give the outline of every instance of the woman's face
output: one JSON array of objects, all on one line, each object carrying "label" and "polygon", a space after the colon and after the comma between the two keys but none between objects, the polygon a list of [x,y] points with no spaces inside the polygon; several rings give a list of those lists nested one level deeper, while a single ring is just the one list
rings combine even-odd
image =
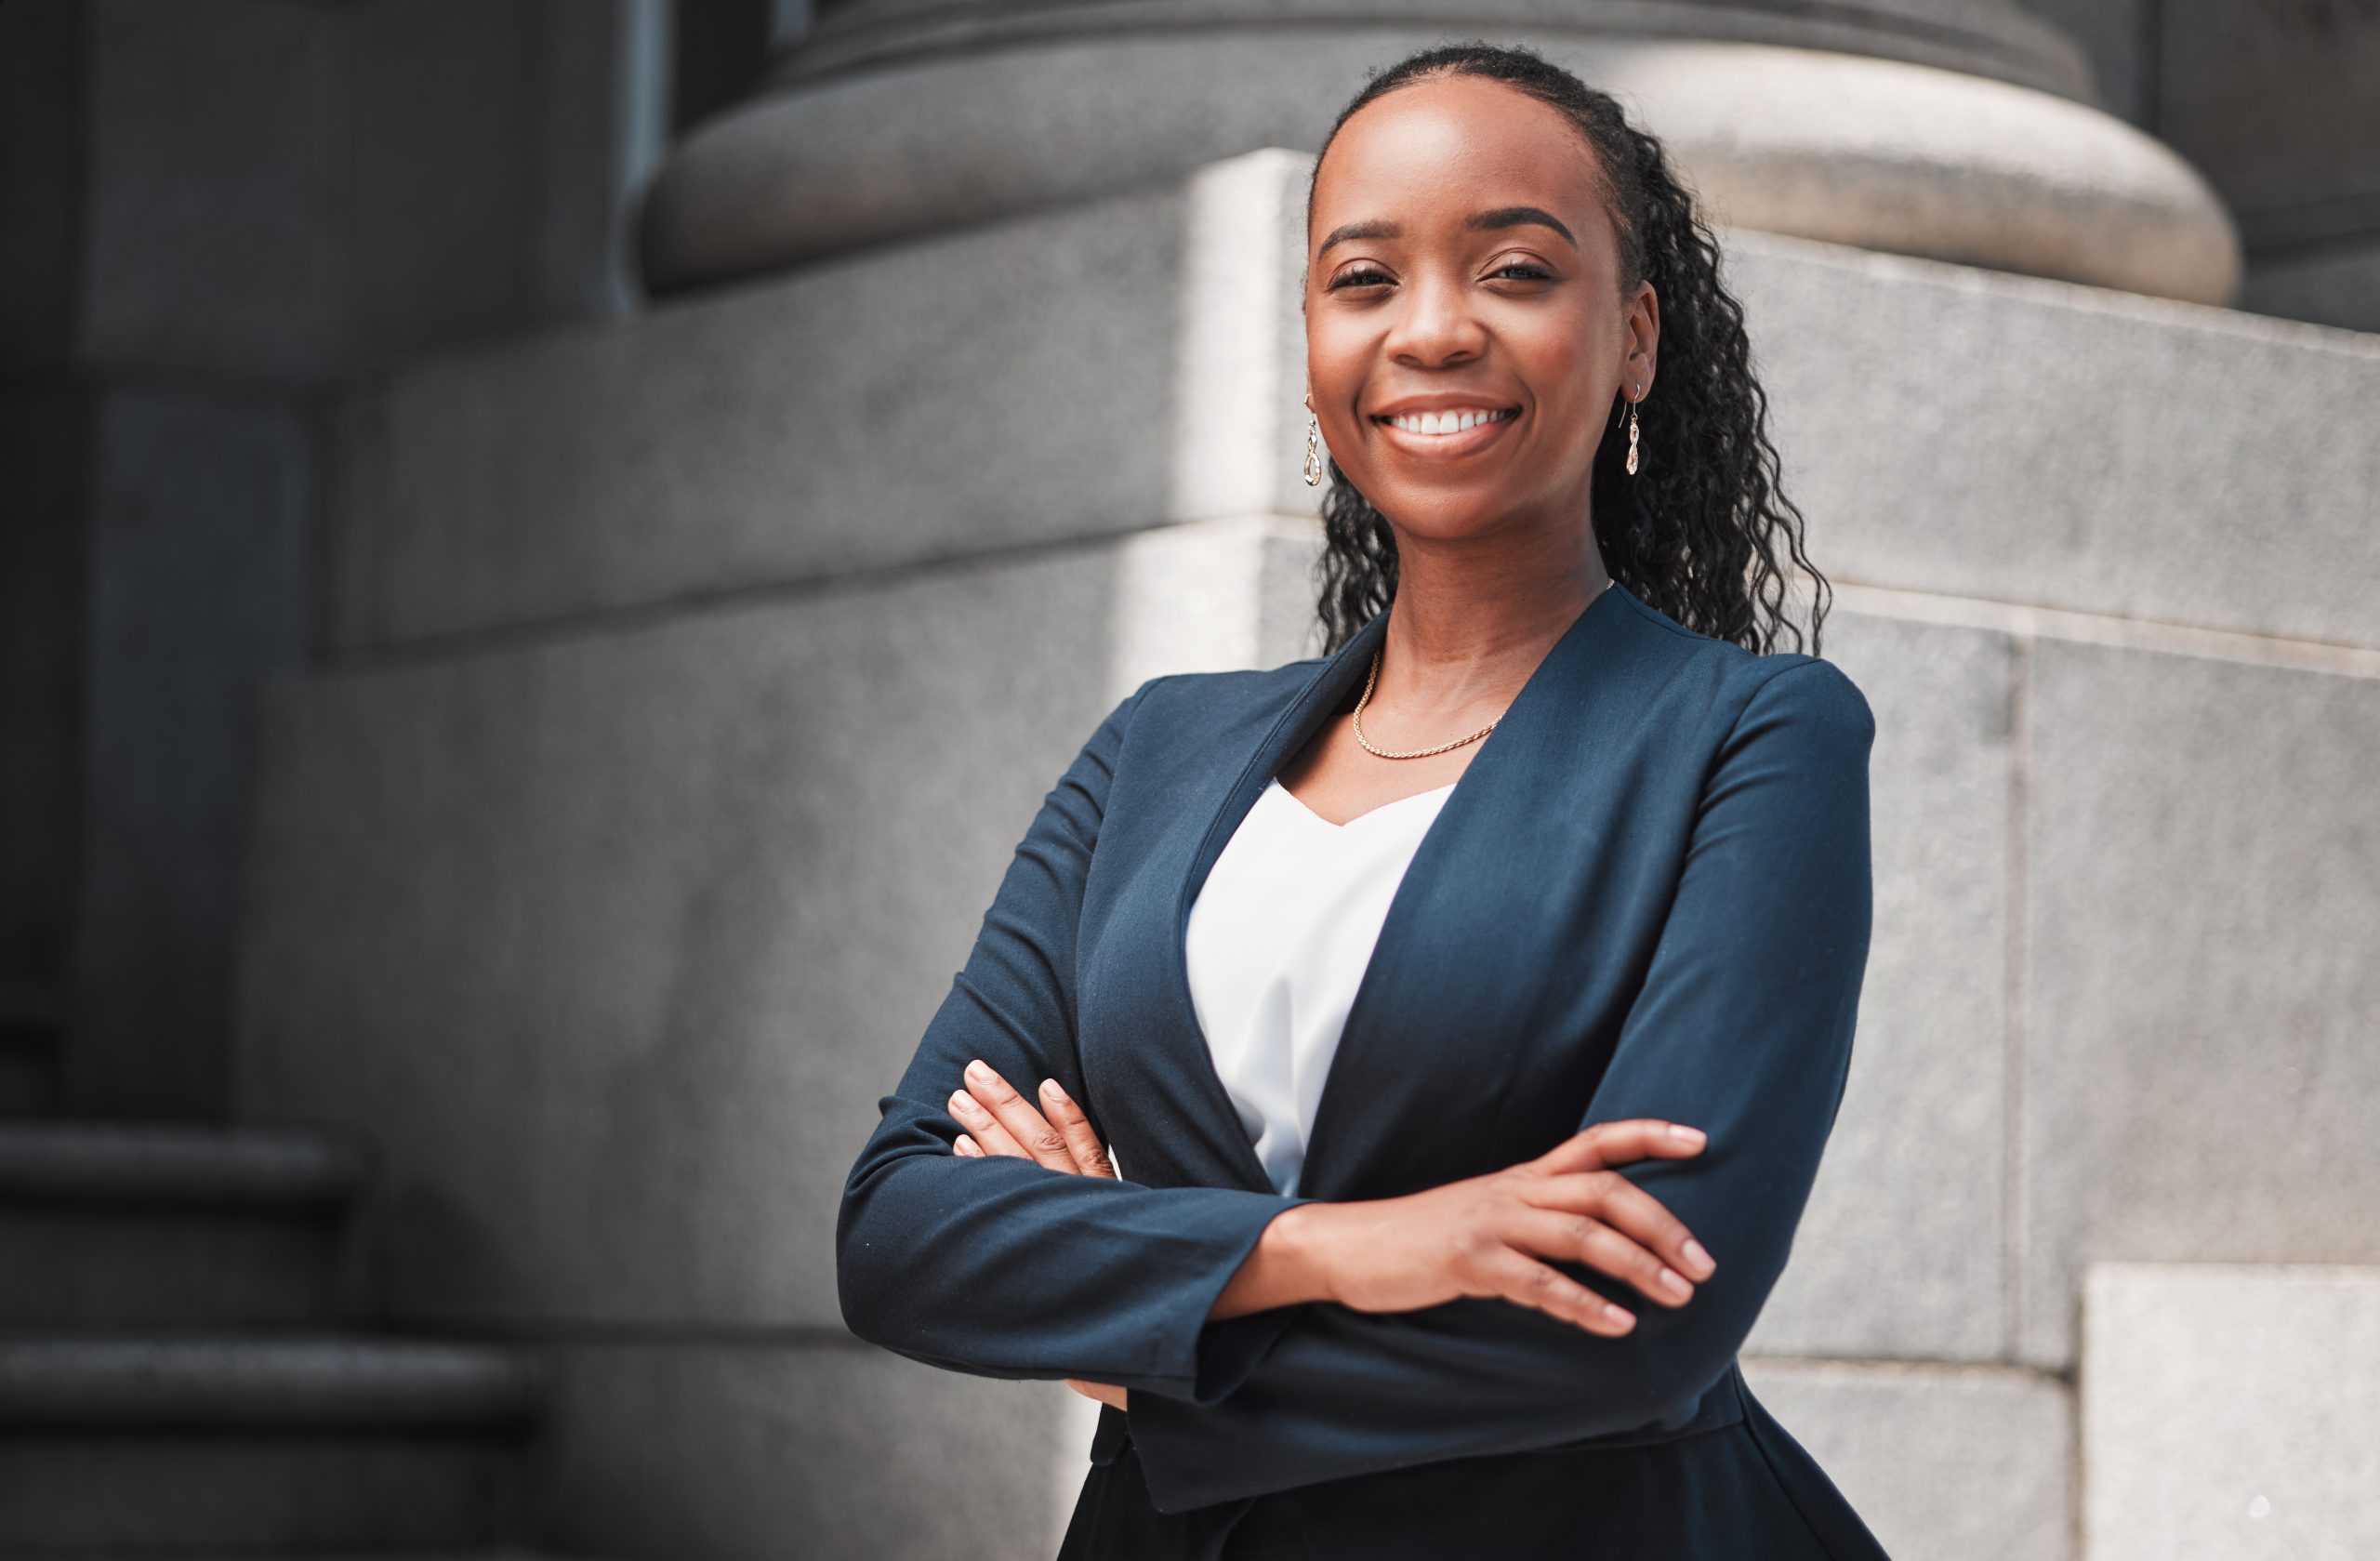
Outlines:
[{"label": "woman's face", "polygon": [[[1351,481],[1401,532],[1448,539],[1514,526],[1587,529],[1591,465],[1622,386],[1649,387],[1659,314],[1649,284],[1620,297],[1618,245],[1602,204],[1600,169],[1585,139],[1554,108],[1492,80],[1452,74],[1397,89],[1355,112],[1327,149],[1315,183],[1304,303],[1311,400],[1331,454]],[[1388,415],[1425,411],[1502,415],[1461,432],[1423,432],[1390,424]]]}]

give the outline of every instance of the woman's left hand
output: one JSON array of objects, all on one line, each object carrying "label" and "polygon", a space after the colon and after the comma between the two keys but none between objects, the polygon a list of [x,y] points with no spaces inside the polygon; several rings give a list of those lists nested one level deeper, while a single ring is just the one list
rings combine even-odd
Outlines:
[{"label": "woman's left hand", "polygon": [[1041,1097],[1047,1116],[987,1065],[977,1059],[967,1068],[963,1087],[950,1096],[951,1114],[968,1129],[954,1144],[955,1152],[974,1157],[1003,1155],[1031,1159],[1060,1171],[1117,1179],[1108,1156],[1083,1113],[1052,1078],[1041,1081]]},{"label": "woman's left hand", "polygon": [[[958,1154],[976,1158],[1003,1155],[1030,1159],[1063,1171],[1117,1179],[1111,1161],[1083,1113],[1053,1078],[1042,1081],[1041,1095],[1048,1116],[984,1063],[976,1059],[967,1070],[963,1087],[950,1097],[951,1113],[972,1132],[960,1134],[953,1145]],[[1128,1390],[1113,1385],[1066,1378],[1066,1387],[1120,1410],[1128,1410]]]}]

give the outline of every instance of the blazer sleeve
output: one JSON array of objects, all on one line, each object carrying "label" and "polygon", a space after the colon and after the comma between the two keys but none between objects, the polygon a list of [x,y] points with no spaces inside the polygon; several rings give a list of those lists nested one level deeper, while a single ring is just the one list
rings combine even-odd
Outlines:
[{"label": "blazer sleeve", "polygon": [[1683,1426],[1731,1364],[1782,1270],[1844,1089],[1872,919],[1868,766],[1875,722],[1858,687],[1829,662],[1808,658],[1767,678],[1748,699],[1709,773],[1683,871],[1646,974],[1581,1124],[1642,1117],[1675,1119],[1707,1131],[1705,1150],[1686,1159],[1646,1159],[1618,1169],[1679,1216],[1718,1264],[1684,1308],[1667,1308],[1582,1263],[1554,1259],[1552,1265],[1638,1315],[1628,1335],[1606,1338],[1502,1298],[1473,1297],[1409,1313],[1374,1314],[1320,1302],[1216,1323],[1219,1401],[1130,1396],[1127,1419],[1155,1506],[1169,1513],[1343,1476],[1465,1456],[1513,1453],[1596,1436]]},{"label": "blazer sleeve", "polygon": [[1201,1339],[1207,1313],[1275,1216],[1303,1199],[1221,1187],[1157,1188],[1052,1170],[1018,1157],[959,1158],[951,1146],[962,1129],[946,1107],[969,1060],[980,1057],[1028,1094],[1048,1076],[1083,1099],[1076,1040],[1076,940],[1087,873],[1126,731],[1153,678],[1122,701],[1100,724],[1047,798],[1013,856],[968,957],[892,1093],[879,1099],[879,1118],[841,1188],[836,1232],[838,1293],[844,1322],[860,1338],[917,1361],[978,1376],[1017,1380],[1078,1378],[1124,1386],[1139,1402],[1160,1396],[1211,1403],[1236,1361]]}]

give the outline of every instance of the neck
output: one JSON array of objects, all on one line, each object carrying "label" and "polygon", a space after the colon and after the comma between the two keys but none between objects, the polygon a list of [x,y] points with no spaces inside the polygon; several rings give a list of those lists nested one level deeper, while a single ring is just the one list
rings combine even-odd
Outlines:
[{"label": "neck", "polygon": [[1400,545],[1398,583],[1383,637],[1373,701],[1421,721],[1488,707],[1491,716],[1514,695],[1554,644],[1612,582],[1589,537],[1567,568],[1541,558],[1483,569],[1454,562],[1443,549]]}]

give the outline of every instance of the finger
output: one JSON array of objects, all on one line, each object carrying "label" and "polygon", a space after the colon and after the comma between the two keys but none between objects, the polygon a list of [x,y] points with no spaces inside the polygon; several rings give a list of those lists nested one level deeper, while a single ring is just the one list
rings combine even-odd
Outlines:
[{"label": "finger", "polygon": [[1042,1080],[1040,1095],[1044,1113],[1068,1144],[1077,1166],[1086,1174],[1116,1179],[1116,1174],[1106,1152],[1087,1117],[1053,1078]]},{"label": "finger", "polygon": [[1029,1159],[1033,1158],[970,1091],[961,1088],[949,1097],[948,1105],[952,1114],[972,1131],[975,1141],[987,1156],[1004,1156]]},{"label": "finger", "polygon": [[1538,1207],[1593,1216],[1619,1231],[1694,1282],[1707,1280],[1715,1270],[1715,1261],[1695,1238],[1690,1229],[1653,1195],[1613,1171],[1564,1173],[1522,1184],[1522,1198]]},{"label": "finger", "polygon": [[1533,1169],[1551,1174],[1594,1170],[1655,1157],[1682,1158],[1700,1152],[1707,1140],[1700,1131],[1659,1118],[1633,1118],[1591,1124],[1527,1164]]},{"label": "finger", "polygon": [[1029,1158],[1049,1168],[1072,1173],[1080,1172],[1066,1142],[1035,1106],[987,1064],[979,1059],[971,1063],[966,1072],[966,1090],[985,1106],[998,1124]]},{"label": "finger", "polygon": [[1547,1209],[1515,1210],[1509,1224],[1499,1223],[1497,1235],[1507,1243],[1537,1258],[1580,1263],[1631,1285],[1655,1303],[1673,1309],[1684,1306],[1695,1294],[1692,1284],[1656,1252],[1594,1215]]},{"label": "finger", "polygon": [[1541,1312],[1605,1337],[1619,1337],[1632,1330],[1635,1316],[1566,1275],[1502,1242],[1488,1242],[1483,1254],[1474,1260],[1474,1277],[1498,1297]]},{"label": "finger", "polygon": [[962,1156],[973,1158],[982,1158],[985,1153],[967,1133],[961,1133],[954,1142],[954,1153]]}]

